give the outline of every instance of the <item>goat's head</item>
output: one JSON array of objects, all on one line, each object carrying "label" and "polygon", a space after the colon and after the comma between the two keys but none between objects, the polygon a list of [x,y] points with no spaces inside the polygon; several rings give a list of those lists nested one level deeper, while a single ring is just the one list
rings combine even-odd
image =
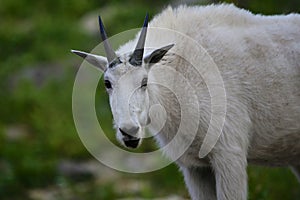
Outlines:
[{"label": "goat's head", "polygon": [[110,105],[112,112],[118,140],[127,147],[135,148],[140,144],[144,134],[144,127],[150,122],[149,113],[149,95],[147,86],[148,74],[150,67],[155,64],[158,63],[173,45],[171,44],[155,50],[147,56],[144,56],[144,48],[148,24],[148,16],[147,14],[136,47],[133,52],[123,55],[117,55],[113,50],[109,44],[101,18],[99,16],[99,21],[100,31],[106,54],[106,58],[101,56],[96,55],[80,51],[72,50],[72,52],[86,59],[88,62],[97,67],[104,72],[104,79],[106,90],[109,96]]}]

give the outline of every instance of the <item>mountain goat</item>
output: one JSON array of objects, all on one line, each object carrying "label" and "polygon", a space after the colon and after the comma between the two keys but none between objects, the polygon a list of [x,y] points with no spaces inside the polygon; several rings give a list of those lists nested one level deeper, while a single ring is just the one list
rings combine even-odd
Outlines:
[{"label": "mountain goat", "polygon": [[[189,128],[194,123],[198,124],[197,132],[188,148],[176,161],[184,175],[186,184],[192,199],[247,200],[247,163],[251,163],[272,166],[290,166],[300,180],[300,40],[300,15],[296,14],[269,16],[256,15],[231,5],[218,5],[168,8],[153,18],[148,27],[148,16],[146,16],[143,28],[136,38],[122,46],[115,53],[109,44],[102,22],[99,16],[100,30],[106,53],[106,57],[74,50],[72,51],[103,71],[106,88],[109,98],[118,140],[127,147],[134,148],[139,147],[146,125],[154,135],[160,146],[168,144],[173,138],[179,126],[182,113],[188,113],[188,119],[183,122],[187,127],[175,145],[163,153],[172,158],[174,153],[190,138]],[[210,152],[203,157],[199,156],[199,151],[209,128],[213,97],[205,80],[210,74],[205,72],[211,70],[208,54],[217,67],[223,82],[226,95],[226,114],[221,134]],[[191,93],[186,84],[181,81],[179,76],[183,76],[189,83],[197,98],[184,101],[186,109],[182,111],[176,95],[172,94],[173,90],[184,97]],[[150,118],[150,107],[158,103],[164,107],[166,114],[165,125],[159,130],[158,126],[163,119],[161,113],[154,113]],[[198,52],[188,43],[182,35],[191,38],[205,50]],[[200,75],[186,58],[197,64],[196,68],[204,69],[204,73]],[[170,30],[177,33],[161,34],[159,28]],[[167,82],[170,88],[161,87],[154,82]],[[197,120],[196,113],[201,117]]]}]

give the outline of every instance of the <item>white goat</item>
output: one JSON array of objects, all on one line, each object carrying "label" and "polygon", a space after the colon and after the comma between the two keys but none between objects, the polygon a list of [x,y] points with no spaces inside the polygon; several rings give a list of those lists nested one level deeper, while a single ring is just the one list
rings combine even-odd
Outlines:
[{"label": "white goat", "polygon": [[[291,166],[300,180],[300,15],[294,14],[283,16],[269,16],[255,15],[247,11],[237,8],[232,5],[210,5],[193,7],[181,6],[175,9],[168,8],[151,20],[147,34],[147,17],[139,37],[127,43],[114,53],[107,40],[103,25],[100,19],[100,27],[106,51],[107,58],[79,51],[73,51],[100,69],[104,71],[105,84],[110,98],[110,104],[119,140],[128,147],[135,148],[140,144],[144,129],[150,122],[149,107],[158,102],[164,107],[167,113],[167,119],[165,125],[156,138],[161,146],[167,144],[174,136],[180,122],[180,106],[174,95],[169,90],[146,83],[164,81],[174,86],[170,90],[175,90],[184,96],[189,93],[184,84],[168,70],[163,70],[163,66],[168,66],[189,80],[196,92],[198,100],[188,102],[188,112],[200,109],[199,129],[193,142],[184,154],[176,161],[184,175],[185,181],[192,199],[247,200],[247,163],[259,164],[273,166]],[[198,63],[200,68],[209,64],[205,56],[196,53],[190,45],[177,34],[162,34],[152,27],[163,28],[179,32],[192,38],[206,50],[216,64],[223,80],[226,93],[227,109],[225,122],[222,133],[212,151],[203,158],[199,158],[198,153],[208,128],[211,115],[211,99],[209,91],[204,79],[183,57],[187,57]],[[150,131],[155,129],[163,118],[158,113],[156,117],[151,117]],[[182,145],[190,135],[188,130],[177,143]],[[166,155],[172,158],[177,149],[173,148],[166,151]],[[153,52],[144,53],[144,46],[155,48]],[[184,123],[193,123],[194,115],[192,112],[189,119]]]}]

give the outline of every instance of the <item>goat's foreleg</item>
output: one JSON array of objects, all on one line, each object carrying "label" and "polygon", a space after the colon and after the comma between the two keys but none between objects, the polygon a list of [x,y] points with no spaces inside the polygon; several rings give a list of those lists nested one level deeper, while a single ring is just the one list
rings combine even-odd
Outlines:
[{"label": "goat's foreleg", "polygon": [[181,167],[181,169],[184,175],[184,178],[192,200],[216,200],[215,179],[214,175],[211,169],[207,167],[208,168],[194,168],[190,167],[190,168]]},{"label": "goat's foreleg", "polygon": [[217,150],[212,153],[211,158],[211,163],[214,170],[216,180],[216,184],[217,200],[247,200],[247,170],[246,172],[247,165],[247,161],[245,153],[241,149],[237,148],[227,149]]}]

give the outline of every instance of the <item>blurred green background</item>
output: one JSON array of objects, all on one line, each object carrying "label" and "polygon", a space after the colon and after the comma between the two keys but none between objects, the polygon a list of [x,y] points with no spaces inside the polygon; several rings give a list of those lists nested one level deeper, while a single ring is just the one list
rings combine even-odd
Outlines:
[{"label": "blurred green background", "polygon": [[[0,199],[63,199],[114,199],[139,197],[146,198],[165,197],[173,195],[189,198],[184,186],[183,179],[176,166],[172,165],[162,170],[146,174],[133,175],[114,171],[98,163],[87,151],[81,142],[74,127],[71,104],[72,90],[74,79],[81,60],[70,53],[70,49],[81,49],[90,52],[100,41],[96,28],[98,14],[102,15],[107,31],[110,36],[129,29],[139,27],[142,22],[146,12],[153,16],[169,4],[178,5],[181,1],[162,1],[114,0],[110,1],[98,0],[0,0],[0,7],[0,109]],[[300,186],[290,171],[285,168],[268,168],[253,166],[249,168],[249,200],[291,200],[300,199]],[[273,14],[300,12],[300,0],[295,0],[227,0],[256,13]],[[99,84],[99,91],[96,97],[97,101],[97,109],[100,120],[110,138],[114,138],[111,122],[111,114],[108,107],[107,97],[101,84]],[[190,4],[206,4],[220,1],[186,1]],[[150,144],[143,148],[149,148]]]}]

